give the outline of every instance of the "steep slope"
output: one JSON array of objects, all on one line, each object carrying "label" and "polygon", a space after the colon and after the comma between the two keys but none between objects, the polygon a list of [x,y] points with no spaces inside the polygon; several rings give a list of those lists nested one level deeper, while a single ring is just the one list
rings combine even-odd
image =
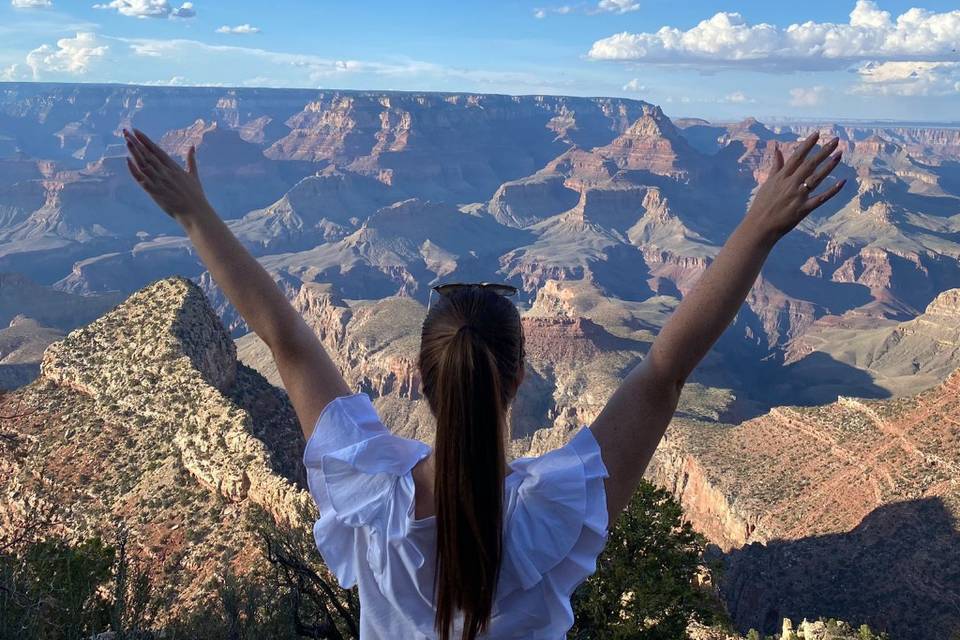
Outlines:
[{"label": "steep slope", "polygon": [[[75,262],[116,254],[108,264],[159,277],[180,271],[160,272],[133,264],[139,260],[173,265],[145,250],[130,254],[133,245],[153,236],[180,232],[130,181],[122,160],[121,128],[138,127],[161,141],[174,155],[183,156],[191,144],[197,145],[208,196],[228,220],[254,212],[241,229],[261,251],[302,251],[342,233],[326,224],[317,229],[310,221],[331,213],[299,210],[292,218],[282,211],[263,211],[300,181],[328,168],[356,177],[340,186],[340,200],[358,205],[371,193],[373,201],[356,215],[361,221],[377,208],[413,197],[459,203],[487,201],[502,183],[527,176],[570,147],[604,145],[623,132],[649,105],[638,100],[470,94],[151,87],[6,83],[0,91],[0,139],[5,140],[0,157],[0,269],[24,271],[50,284],[68,277]],[[97,291],[106,288],[100,281],[84,282],[81,272],[68,285],[72,291]],[[122,284],[126,294],[147,282],[136,278]]]},{"label": "steep slope", "polygon": [[647,106],[638,101],[537,96],[523,97],[426,93],[420,94],[384,94],[338,91],[321,93],[286,123],[293,130],[266,150],[268,157],[335,164],[377,179],[410,194],[432,199],[443,198],[461,202],[485,199],[504,181],[530,174],[559,153],[582,140],[605,143],[617,135]]},{"label": "steep slope", "polygon": [[51,343],[63,337],[62,331],[40,325],[36,320],[22,316],[16,316],[6,328],[0,329],[0,390],[11,390],[22,386],[34,380],[39,374],[43,351]]},{"label": "steep slope", "polygon": [[447,204],[411,199],[378,209],[356,231],[336,242],[327,243],[304,252],[268,256],[261,261],[269,270],[304,282],[319,281],[334,283],[346,298],[375,299],[399,293],[414,295],[425,302],[429,285],[437,279],[476,281],[491,280],[497,269],[497,260],[502,253],[528,236],[526,232],[503,226],[488,216],[473,215]]},{"label": "steep slope", "polygon": [[626,242],[622,234],[590,219],[582,205],[568,211],[551,217],[526,228],[533,237],[533,241],[510,251],[500,257],[500,273],[509,280],[520,280],[525,291],[532,294],[548,280],[586,280],[622,298],[634,300],[646,298],[651,292],[645,281],[646,268],[640,251]]},{"label": "steep slope", "polygon": [[497,190],[485,208],[501,224],[516,227],[525,227],[575,206],[578,196],[576,191],[566,187],[564,176],[555,174],[534,174],[533,176],[503,183]]},{"label": "steep slope", "polygon": [[[522,315],[527,351],[527,373],[509,417],[515,455],[542,451],[562,443],[577,427],[590,422],[619,383],[623,372],[642,357],[654,332],[671,308],[669,297],[624,305],[605,297],[584,281],[550,281],[540,292],[528,312]],[[367,391],[393,430],[431,442],[435,424],[422,398],[416,365],[425,306],[408,297],[398,296],[375,300],[344,300],[330,284],[306,283],[291,297],[294,306],[324,343],[352,387]],[[715,418],[731,401],[730,395],[690,383],[680,404],[685,414]],[[252,333],[237,339],[239,358],[278,386],[282,384],[268,348]]]},{"label": "steep slope", "polygon": [[304,441],[285,396],[248,368],[236,363],[234,346],[197,287],[184,279],[169,279],[142,290],[103,317],[50,346],[44,354],[41,377],[29,386],[0,398],[0,414],[7,416],[0,427],[8,438],[0,438],[0,469],[8,481],[0,485],[0,523],[18,521],[36,500],[55,502],[62,530],[70,538],[111,537],[117,520],[130,527],[130,551],[150,563],[155,584],[173,593],[172,613],[210,596],[207,580],[226,565],[240,573],[254,569],[262,560],[244,520],[248,506],[256,503],[282,522],[303,526],[297,510],[310,507],[298,465]]},{"label": "steep slope", "polygon": [[198,163],[203,169],[204,192],[223,218],[231,219],[239,217],[250,211],[269,205],[278,193],[282,193],[293,187],[304,175],[308,175],[317,168],[309,163],[297,162],[274,162],[265,157],[261,145],[245,140],[241,131],[221,126],[218,122],[199,119],[191,126],[166,132],[158,142],[169,153],[185,162],[190,146],[196,146]]},{"label": "steep slope", "polygon": [[278,201],[262,209],[252,211],[239,220],[230,222],[231,230],[252,250],[258,254],[286,253],[306,250],[327,242],[334,242],[349,234],[378,209],[391,203],[389,189],[378,181],[355,174],[326,169],[321,173],[303,178]]},{"label": "steep slope", "polygon": [[834,617],[889,631],[894,638],[941,639],[943,630],[960,627],[956,585],[960,583],[960,535],[955,524],[960,508],[960,371],[941,384],[919,395],[892,400],[862,400],[848,398],[817,408],[780,407],[734,428],[677,419],[659,450],[649,476],[676,493],[693,525],[728,554],[720,588],[733,618],[742,630],[755,627],[771,633],[783,617]]},{"label": "steep slope", "polygon": [[906,395],[918,392],[935,385],[960,366],[960,289],[952,289],[939,294],[919,316],[904,322],[868,320],[856,317],[830,318],[813,326],[799,339],[790,344],[787,354],[788,364],[816,351],[829,354],[835,359],[868,371],[873,375],[875,384],[885,388],[895,395]]},{"label": "steep slope", "polygon": [[576,188],[606,182],[621,172],[642,172],[686,182],[701,170],[703,162],[700,155],[686,140],[658,106],[645,105],[641,115],[619,136],[607,144],[589,150],[574,148],[553,160],[546,166],[545,171],[566,176],[568,184]]}]

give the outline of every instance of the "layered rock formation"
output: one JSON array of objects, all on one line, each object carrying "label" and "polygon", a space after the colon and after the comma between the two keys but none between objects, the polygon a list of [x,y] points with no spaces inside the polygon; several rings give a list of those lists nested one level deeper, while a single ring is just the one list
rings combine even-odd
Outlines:
[{"label": "layered rock formation", "polygon": [[[582,141],[607,142],[634,120],[646,106],[638,101],[537,96],[524,98],[502,96],[429,94],[377,94],[366,92],[322,92],[286,122],[292,132],[266,150],[267,157],[329,163],[375,177],[384,183],[433,198],[443,195],[457,199],[477,200],[493,192],[503,181],[531,173],[570,145]],[[494,164],[488,160],[495,155],[498,159]]]},{"label": "layered rock formation", "polygon": [[569,184],[578,187],[604,182],[612,178],[619,172],[645,172],[678,180],[689,180],[694,173],[700,170],[701,157],[693,149],[659,107],[645,106],[641,115],[619,136],[606,145],[587,150],[574,149],[560,156],[547,165],[546,171],[566,175]]},{"label": "layered rock formation", "polygon": [[676,493],[693,525],[728,554],[720,588],[734,620],[744,630],[752,626],[770,633],[782,617],[835,617],[889,631],[893,637],[932,639],[960,623],[955,610],[960,563],[956,518],[960,510],[960,421],[960,375],[958,371],[937,387],[916,396],[885,401],[848,398],[817,408],[780,407],[736,427],[677,420],[659,450],[649,476]]},{"label": "layered rock formation", "polygon": [[[770,630],[783,617],[838,617],[913,638],[937,637],[917,631],[923,618],[941,630],[956,622],[949,613],[955,549],[960,427],[951,427],[960,389],[956,373],[942,385],[916,397],[890,401],[843,400],[812,409],[781,407],[737,427],[694,419],[731,401],[693,382],[685,390],[680,412],[651,468],[650,478],[674,491],[692,522],[727,555],[720,588],[739,627]],[[43,497],[74,506],[64,511],[64,531],[80,537],[99,532],[113,519],[134,520],[138,552],[158,563],[160,575],[175,582],[183,566],[202,578],[219,563],[208,542],[215,540],[252,562],[239,524],[246,504],[256,504],[291,524],[307,500],[297,466],[303,441],[284,395],[236,359],[234,345],[195,285],[175,278],[152,285],[100,319],[46,349],[41,379],[2,400],[1,414],[20,416],[2,427],[18,435],[0,456],[13,481],[4,487],[0,520],[13,522],[37,485],[39,469],[56,489]],[[523,320],[529,355],[527,379],[512,410],[513,455],[537,454],[561,444],[581,425],[591,422],[626,370],[640,358],[665,309],[637,302],[629,313],[583,284],[553,281],[544,287]],[[328,285],[302,285],[293,302],[337,360],[352,386],[370,393],[386,423],[400,434],[432,440],[430,413],[420,397],[415,362],[424,307],[410,298],[394,297],[378,301],[345,301]],[[278,380],[268,350],[251,335],[238,343],[242,359]],[[204,594],[201,586],[182,585],[184,606]],[[952,308],[949,296],[929,310],[931,318]],[[888,590],[892,576],[916,576]],[[836,557],[844,561],[839,575],[827,567]]]},{"label": "layered rock formation", "polygon": [[[721,590],[741,630],[752,627],[772,632],[782,616],[844,619],[908,638],[937,638],[919,631],[921,619],[932,620],[932,628],[943,629],[959,621],[946,612],[956,578],[950,571],[940,576],[928,558],[941,557],[948,567],[958,560],[952,546],[958,533],[951,523],[960,504],[956,487],[960,465],[960,432],[950,425],[957,408],[958,373],[940,386],[915,398],[871,402],[848,398],[817,408],[779,407],[739,426],[704,421],[712,411],[725,411],[732,399],[694,382],[687,385],[678,415],[652,465],[649,478],[675,492],[688,518],[726,555]],[[661,311],[639,303],[630,315],[581,285],[554,281],[545,286],[523,320],[528,349],[528,371],[511,416],[514,455],[539,454],[562,444],[579,426],[591,422],[629,367],[640,359],[651,331],[642,319],[655,320]],[[415,362],[423,307],[406,298],[391,298],[373,303],[343,301],[328,288],[310,284],[295,295],[295,305],[322,338],[352,385],[369,391],[388,425],[396,431],[430,441],[433,425],[419,393]],[[241,357],[279,382],[268,351],[254,336],[239,340]],[[838,579],[828,565],[837,556],[847,564]],[[899,576],[919,576],[891,590],[886,587]],[[930,589],[920,586],[925,580],[941,586]],[[584,308],[594,320],[577,312]]]},{"label": "layered rock formation", "polygon": [[[246,330],[176,227],[126,177],[118,131],[134,125],[159,138],[176,155],[197,144],[207,189],[238,236],[259,258],[329,347],[353,384],[370,392],[393,429],[430,440],[430,416],[417,396],[416,343],[430,284],[450,280],[507,280],[518,286],[531,355],[526,381],[511,416],[515,453],[540,452],[562,443],[576,426],[590,422],[630,365],[636,362],[742,217],[758,184],[771,170],[776,145],[786,153],[812,128],[840,137],[846,160],[837,171],[851,186],[779,243],[733,326],[688,383],[681,401],[680,417],[656,467],[659,479],[682,494],[695,523],[726,549],[762,540],[767,546],[735,556],[728,598],[740,617],[773,629],[781,615],[754,588],[756,568],[774,557],[765,575],[779,575],[770,588],[803,615],[833,615],[801,594],[781,591],[796,576],[775,574],[781,562],[824,545],[867,545],[906,499],[897,465],[913,473],[912,449],[875,424],[856,437],[832,432],[834,418],[854,424],[863,417],[837,398],[906,396],[940,384],[957,363],[954,289],[960,281],[960,164],[956,131],[926,127],[816,124],[770,127],[751,119],[739,123],[673,122],[657,107],[635,100],[348,91],[296,91],[7,84],[0,90],[0,269],[25,273],[64,292],[127,292],[172,273],[195,277],[234,336]],[[173,393],[158,383],[153,357],[125,378],[97,374],[134,355],[95,335],[127,335],[145,345],[149,336],[100,324],[80,350],[95,344],[118,359],[87,368],[61,352],[39,382],[16,395],[48,408],[62,402],[82,422],[106,402],[113,435],[136,409],[111,400],[124,386],[142,378],[152,393]],[[231,449],[208,451],[164,417],[150,415],[165,430],[170,477],[242,503],[269,492],[227,464],[222,474],[201,462]],[[221,348],[196,361],[194,381],[213,395],[193,398],[244,432],[246,420],[210,400],[248,383],[259,390],[263,382],[242,365],[228,385],[231,355],[219,330],[207,336]],[[30,296],[19,296],[0,317],[0,327],[24,313],[14,326],[0,330],[12,367],[67,327],[45,320]],[[785,483],[784,495],[801,496],[850,481],[849,502],[831,501],[820,510],[800,499],[802,522],[775,491],[754,493],[753,467],[762,467],[764,484]],[[243,358],[277,381],[264,347],[248,336],[240,341]],[[87,323],[86,298],[67,297],[62,307]],[[808,410],[772,406],[825,404],[826,426]],[[920,470],[923,500],[943,497]],[[859,602],[836,597],[837,608],[860,615]],[[866,590],[880,601],[902,606],[894,595]],[[857,477],[851,460],[877,462]],[[165,297],[195,302],[190,285],[185,290]],[[893,461],[873,461],[874,446]],[[874,568],[850,559],[869,578]],[[834,575],[812,560],[813,573]],[[830,593],[830,585],[816,583],[813,592]],[[704,442],[727,454],[713,457]],[[903,565],[926,570],[918,558]]]},{"label": "layered rock formation", "polygon": [[960,289],[950,289],[938,295],[926,308],[922,314],[903,322],[885,321],[855,316],[824,319],[811,326],[802,337],[792,342],[787,353],[788,362],[795,362],[814,352],[828,353],[836,360],[871,372],[875,384],[895,395],[912,394],[934,385],[960,366]]},{"label": "layered rock formation", "polygon": [[[159,137],[176,156],[197,144],[209,194],[237,232],[295,291],[302,282],[336,280],[346,298],[373,298],[405,292],[425,300],[425,288],[412,282],[450,277],[508,278],[523,286],[528,302],[548,279],[585,279],[622,301],[685,293],[744,213],[756,184],[768,173],[777,143],[787,152],[809,126],[769,128],[753,119],[727,125],[695,121],[674,123],[656,106],[631,100],[346,91],[313,92],[198,88],[86,87],[9,84],[0,95],[0,137],[10,141],[0,165],[0,268],[20,271],[72,292],[129,291],[172,272],[196,278],[203,270],[188,249],[166,235],[180,233],[130,182],[120,156],[119,129],[133,124]],[[956,266],[960,248],[953,225],[959,184],[950,131],[846,125],[822,128],[841,137],[847,160],[837,173],[857,183],[857,194],[838,198],[800,228],[765,291],[752,297],[748,339],[780,352],[818,319],[856,309],[877,318],[903,319],[916,314],[960,276]],[[445,247],[446,238],[417,233],[417,250],[341,244],[383,209],[412,198],[492,218],[491,233],[476,237],[475,258]],[[358,267],[333,275],[327,263],[343,259]],[[358,243],[384,244],[376,233],[357,236]]]},{"label": "layered rock formation", "polygon": [[177,278],[152,284],[98,320],[51,345],[44,354],[41,377],[27,387],[0,398],[3,433],[0,466],[8,479],[0,488],[0,522],[15,522],[36,499],[52,501],[60,506],[57,519],[65,535],[80,540],[97,534],[109,538],[118,520],[130,527],[132,553],[150,562],[155,583],[172,590],[175,609],[210,596],[205,581],[228,564],[237,572],[252,570],[259,562],[257,547],[243,523],[247,506],[257,503],[279,521],[298,527],[310,525],[299,516],[312,505],[303,487],[301,464],[303,438],[285,396],[252,370],[236,362],[234,345],[195,284]]}]

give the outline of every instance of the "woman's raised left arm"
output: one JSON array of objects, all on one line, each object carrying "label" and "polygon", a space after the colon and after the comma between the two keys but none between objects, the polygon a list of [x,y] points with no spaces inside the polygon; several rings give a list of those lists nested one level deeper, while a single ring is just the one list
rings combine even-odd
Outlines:
[{"label": "woman's raised left arm", "polygon": [[148,137],[140,131],[129,132],[125,130],[124,134],[130,155],[127,159],[129,169],[134,178],[162,209],[182,226],[215,281],[249,326],[270,347],[282,380],[296,412],[305,436],[309,438],[323,409],[333,398],[352,393],[341,373],[314,333],[292,306],[267,272],[238,240],[210,205],[204,193],[198,173],[195,148],[190,149],[185,170]]},{"label": "woman's raised left arm", "polygon": [[606,482],[609,516],[612,522],[628,503],[675,412],[686,379],[735,317],[775,243],[813,211],[838,193],[846,182],[841,180],[817,195],[811,194],[840,163],[841,153],[834,154],[840,141],[831,139],[819,152],[812,153],[820,135],[814,133],[800,144],[789,160],[785,161],[778,147],[772,172],[758,190],[747,214],[692,290],[683,299],[653,343],[643,360],[630,371],[591,426],[610,475]]}]

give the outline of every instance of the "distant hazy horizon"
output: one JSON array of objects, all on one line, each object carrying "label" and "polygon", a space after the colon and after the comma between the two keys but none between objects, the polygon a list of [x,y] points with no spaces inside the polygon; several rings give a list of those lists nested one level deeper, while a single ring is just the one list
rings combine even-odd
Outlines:
[{"label": "distant hazy horizon", "polygon": [[201,90],[205,89],[254,91],[259,90],[282,91],[361,93],[374,93],[379,94],[396,93],[462,95],[470,94],[501,95],[516,97],[535,96],[622,99],[655,104],[661,107],[666,115],[675,120],[686,120],[701,119],[717,125],[731,124],[752,118],[771,126],[806,125],[846,125],[862,127],[909,126],[923,128],[960,128],[960,117],[946,120],[925,119],[869,118],[843,118],[824,115],[797,116],[793,117],[774,114],[748,114],[738,117],[718,117],[708,118],[701,115],[672,112],[667,108],[672,105],[659,105],[639,96],[625,97],[610,95],[593,95],[530,93],[526,94],[489,92],[460,91],[406,90],[394,89],[382,90],[358,88],[350,89],[338,87],[268,87],[211,85],[172,86],[117,82],[78,82],[34,81],[0,81],[0,88],[6,85],[71,85],[112,86],[166,89],[172,88]]},{"label": "distant hazy horizon", "polygon": [[729,122],[763,114],[802,120],[956,121],[960,100],[960,9],[951,0],[813,0],[798,5],[746,0],[730,5],[714,0],[680,3],[657,0],[497,0],[489,2],[387,4],[381,1],[341,4],[280,0],[267,7],[249,0],[230,2],[167,0],[0,0],[0,80],[116,83],[140,85],[323,88],[639,98],[662,106],[669,115]]}]

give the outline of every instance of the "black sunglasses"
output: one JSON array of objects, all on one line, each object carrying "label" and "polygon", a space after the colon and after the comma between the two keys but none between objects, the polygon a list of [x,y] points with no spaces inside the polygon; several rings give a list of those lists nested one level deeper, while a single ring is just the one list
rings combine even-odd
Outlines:
[{"label": "black sunglasses", "polygon": [[453,291],[468,287],[478,287],[503,296],[512,296],[518,294],[518,288],[512,285],[501,283],[496,283],[483,282],[479,283],[447,283],[433,286],[432,289],[441,295],[447,295]]},{"label": "black sunglasses", "polygon": [[441,296],[448,295],[455,291],[470,287],[478,287],[506,297],[515,296],[518,292],[518,287],[504,283],[497,283],[481,282],[479,283],[447,283],[436,285],[431,288],[431,293],[427,309],[429,310],[432,300],[432,292],[435,291]]}]

